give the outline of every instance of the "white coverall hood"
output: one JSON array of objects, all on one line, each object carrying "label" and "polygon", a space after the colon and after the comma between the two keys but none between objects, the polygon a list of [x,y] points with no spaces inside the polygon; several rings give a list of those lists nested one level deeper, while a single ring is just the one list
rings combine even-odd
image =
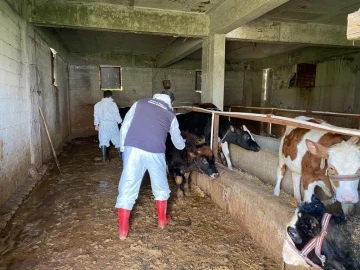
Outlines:
[{"label": "white coverall hood", "polygon": [[171,101],[170,97],[166,94],[156,94],[152,97],[155,99],[161,100],[162,101],[166,103],[170,108],[171,110],[172,108]]}]

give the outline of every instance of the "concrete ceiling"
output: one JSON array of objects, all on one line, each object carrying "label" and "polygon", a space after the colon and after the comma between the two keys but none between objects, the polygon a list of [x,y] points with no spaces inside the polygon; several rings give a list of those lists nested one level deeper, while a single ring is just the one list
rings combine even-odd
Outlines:
[{"label": "concrete ceiling", "polygon": [[291,0],[284,4],[279,7],[274,9],[263,16],[263,18],[280,20],[304,23],[315,23],[335,25],[341,25],[345,26],[347,23],[347,16],[348,14],[358,10],[360,7],[360,0]]},{"label": "concrete ceiling", "polygon": [[176,37],[128,33],[115,32],[97,31],[60,28],[55,28],[55,30],[70,52],[79,53],[88,53],[92,54],[99,53],[114,53],[121,54],[144,55],[155,57],[175,40]]},{"label": "concrete ceiling", "polygon": [[[62,29],[55,29],[59,36],[70,52],[77,53],[87,53],[91,54],[104,53],[128,54],[137,55],[146,55],[154,58],[166,48],[172,44],[177,38],[168,36],[161,36],[140,34],[112,32],[84,30],[60,28]],[[274,55],[289,52],[306,46],[302,44],[281,44],[261,43],[232,41],[226,41],[226,61],[240,61],[264,58]],[[201,48],[195,52],[187,56],[186,58],[197,60],[201,60]]]},{"label": "concrete ceiling", "polygon": [[[79,53],[114,53],[123,54],[144,55],[156,58],[162,52],[172,44],[178,38],[171,36],[114,32],[85,30],[81,29],[58,28],[54,28],[57,33],[70,52]],[[350,0],[291,0],[269,12],[257,19],[261,20],[264,19],[276,21],[292,22],[304,24],[310,23],[346,26],[348,14],[358,10],[360,7],[360,1]],[[71,0],[61,0],[61,2],[85,4],[91,2],[112,5],[120,5],[128,8],[134,7],[154,9],[173,10],[184,12],[197,13],[208,13],[215,9],[225,1],[217,0],[79,0],[75,1]],[[226,43],[226,61],[242,61],[263,58],[300,49],[310,44],[291,43],[291,42],[278,44],[270,43],[249,42],[253,40],[236,41],[228,40]],[[201,59],[201,49],[190,54],[185,58],[196,59]],[[38,4],[44,3],[48,0],[37,0]]]}]

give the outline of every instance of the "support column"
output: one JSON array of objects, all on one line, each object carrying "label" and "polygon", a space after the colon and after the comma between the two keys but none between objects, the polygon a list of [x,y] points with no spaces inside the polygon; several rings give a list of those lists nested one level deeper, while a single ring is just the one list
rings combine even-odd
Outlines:
[{"label": "support column", "polygon": [[225,62],[225,35],[221,34],[215,34],[204,39],[203,43],[202,52],[202,84],[201,103],[212,103],[222,110],[224,105],[224,96]]}]

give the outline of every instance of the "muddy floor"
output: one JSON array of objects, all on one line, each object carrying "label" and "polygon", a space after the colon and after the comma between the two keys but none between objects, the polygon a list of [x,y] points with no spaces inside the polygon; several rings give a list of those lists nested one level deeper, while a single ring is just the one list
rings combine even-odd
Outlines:
[{"label": "muddy floor", "polygon": [[145,175],[138,200],[131,214],[129,237],[123,241],[118,240],[117,214],[114,206],[117,193],[117,186],[122,167],[122,162],[114,158],[110,163],[104,164],[94,159],[100,156],[100,151],[94,138],[84,138],[71,142],[60,158],[62,173],[58,175],[56,167],[52,168],[18,211],[0,236],[0,269],[122,269],[175,269],[280,269],[280,265],[271,260],[237,224],[208,198],[198,187],[192,186],[191,194],[182,203],[176,200],[176,187],[170,180],[172,191],[169,201],[169,210],[174,220],[163,230],[157,227],[157,217],[149,180]]}]

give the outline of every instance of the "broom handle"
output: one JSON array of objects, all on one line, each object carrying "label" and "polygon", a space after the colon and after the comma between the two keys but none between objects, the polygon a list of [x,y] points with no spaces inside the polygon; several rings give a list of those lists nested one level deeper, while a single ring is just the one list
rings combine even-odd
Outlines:
[{"label": "broom handle", "polygon": [[44,123],[45,129],[51,146],[53,155],[58,169],[61,174],[60,165],[60,164],[57,158],[55,150],[53,146],[52,142],[48,129],[45,118],[44,117],[41,107],[39,105],[39,110]]}]

